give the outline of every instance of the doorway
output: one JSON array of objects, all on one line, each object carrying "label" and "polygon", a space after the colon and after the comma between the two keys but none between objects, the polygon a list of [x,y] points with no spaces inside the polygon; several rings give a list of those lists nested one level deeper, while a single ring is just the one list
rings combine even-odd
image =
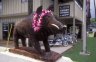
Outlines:
[{"label": "doorway", "polygon": [[8,40],[8,38],[8,37],[10,31],[10,38],[9,39],[12,40],[13,40],[13,33],[14,23],[3,23],[2,26],[3,40]]}]

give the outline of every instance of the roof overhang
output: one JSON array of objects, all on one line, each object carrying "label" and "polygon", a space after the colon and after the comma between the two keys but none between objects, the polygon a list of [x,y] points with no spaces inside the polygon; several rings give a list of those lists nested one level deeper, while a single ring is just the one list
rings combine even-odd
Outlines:
[{"label": "roof overhang", "polygon": [[[73,24],[73,17],[69,17],[71,18],[59,18],[58,20],[64,24]],[[82,21],[81,21],[77,19],[75,19],[75,23],[78,24],[82,24]]]},{"label": "roof overhang", "polygon": [[[83,0],[76,0],[78,4],[82,7],[83,5]],[[64,3],[68,2],[73,1],[75,0],[58,0],[64,2]]]},{"label": "roof overhang", "polygon": [[83,0],[76,0],[81,7],[83,7]]}]

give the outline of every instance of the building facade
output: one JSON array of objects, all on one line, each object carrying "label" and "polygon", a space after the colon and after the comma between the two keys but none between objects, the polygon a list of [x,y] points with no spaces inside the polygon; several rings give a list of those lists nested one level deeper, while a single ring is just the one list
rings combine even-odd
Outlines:
[{"label": "building facade", "polygon": [[[10,30],[11,24],[13,29],[15,22],[22,20],[32,13],[33,12],[35,12],[38,6],[39,7],[41,4],[43,7],[43,9],[47,9],[50,5],[53,5],[54,12],[53,12],[58,18],[59,16],[60,21],[63,23],[64,23],[69,26],[70,24],[72,27],[72,24],[74,16],[74,8],[73,10],[74,6],[74,1],[72,0],[67,0],[69,1],[65,0],[67,1],[62,0],[0,0],[0,39],[2,40],[6,39],[5,40],[8,38],[8,34]],[[77,3],[79,2],[75,2],[75,16],[76,22],[77,24],[81,24],[82,20],[82,7],[81,9],[80,4]],[[63,3],[61,2],[63,1]]]},{"label": "building facade", "polygon": [[19,21],[25,18],[28,14],[28,4],[27,0],[23,1],[24,0],[20,1],[22,0],[1,0],[1,5],[2,7],[0,15],[0,39],[7,39],[9,30],[10,24],[13,24],[17,21]]},{"label": "building facade", "polygon": [[[58,15],[59,20],[63,23],[67,25],[67,33],[73,33],[73,28],[72,28],[74,24],[75,24],[75,25],[77,28],[76,27],[75,32],[78,31],[78,35],[80,39],[82,35],[82,25],[83,15],[82,4],[82,0],[55,0],[54,3],[54,13],[57,17]],[[75,21],[75,22],[74,23],[74,21]]]}]

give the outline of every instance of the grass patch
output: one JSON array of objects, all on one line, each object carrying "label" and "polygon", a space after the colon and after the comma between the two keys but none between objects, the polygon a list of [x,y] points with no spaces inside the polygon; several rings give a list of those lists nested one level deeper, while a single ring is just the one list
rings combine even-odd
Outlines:
[{"label": "grass patch", "polygon": [[88,56],[80,55],[80,51],[82,50],[82,41],[80,41],[73,47],[67,51],[63,53],[63,55],[69,57],[75,62],[96,62],[96,38],[88,38],[87,41],[87,49],[91,54]]}]

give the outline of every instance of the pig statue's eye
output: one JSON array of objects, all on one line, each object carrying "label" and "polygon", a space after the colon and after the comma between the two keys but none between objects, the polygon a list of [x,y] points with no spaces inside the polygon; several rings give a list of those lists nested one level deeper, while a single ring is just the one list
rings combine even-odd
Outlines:
[{"label": "pig statue's eye", "polygon": [[50,18],[48,19],[52,18],[52,17],[48,15],[47,18]]},{"label": "pig statue's eye", "polygon": [[51,17],[49,15],[46,17]]}]

